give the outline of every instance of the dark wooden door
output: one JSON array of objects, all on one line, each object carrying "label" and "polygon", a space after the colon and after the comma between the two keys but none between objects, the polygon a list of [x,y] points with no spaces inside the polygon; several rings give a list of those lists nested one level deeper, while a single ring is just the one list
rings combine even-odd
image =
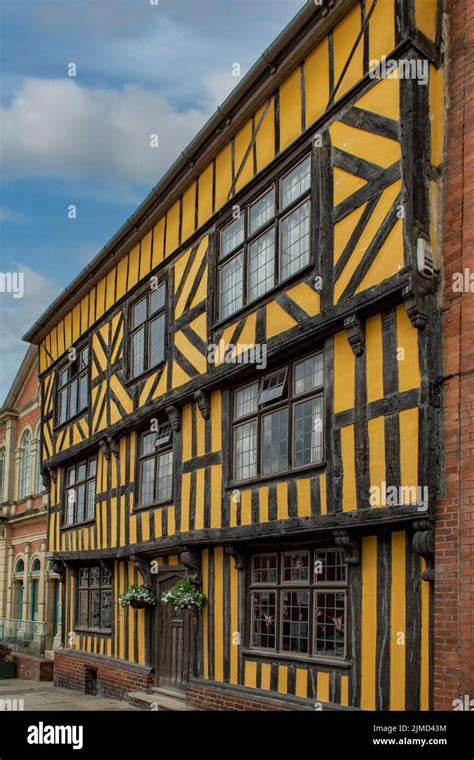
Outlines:
[{"label": "dark wooden door", "polygon": [[[185,688],[193,670],[195,639],[194,616],[192,612],[175,609],[172,605],[160,603],[160,625],[158,645],[159,656],[158,669],[158,686],[182,689]],[[176,577],[160,583],[160,595],[174,585],[178,579]]]}]

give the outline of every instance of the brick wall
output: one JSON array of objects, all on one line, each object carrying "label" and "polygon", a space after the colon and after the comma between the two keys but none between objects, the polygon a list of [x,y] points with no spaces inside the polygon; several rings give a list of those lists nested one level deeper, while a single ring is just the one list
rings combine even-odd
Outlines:
[{"label": "brick wall", "polygon": [[53,681],[53,661],[24,654],[15,652],[11,654],[16,664],[16,677],[23,680],[44,681]]},{"label": "brick wall", "polygon": [[288,700],[280,700],[254,694],[249,690],[245,691],[234,688],[219,687],[213,684],[206,685],[201,682],[192,681],[186,690],[186,702],[190,705],[206,710],[213,711],[277,711],[308,710],[313,709],[311,704],[293,703]]},{"label": "brick wall", "polygon": [[153,678],[150,669],[110,660],[106,658],[81,653],[67,652],[63,650],[56,650],[54,660],[54,686],[86,692],[90,676],[90,669],[97,670],[97,694],[106,697],[124,700],[128,700],[128,693],[134,691],[148,691],[153,684]]},{"label": "brick wall", "polygon": [[474,390],[474,292],[453,293],[453,274],[467,270],[474,276],[474,5],[473,0],[451,0],[446,5],[449,39],[447,52],[449,107],[447,117],[447,148],[444,179],[444,238],[443,242],[444,272],[443,340],[444,374],[451,377],[444,384],[444,413],[446,497],[437,506],[436,538],[436,570],[434,636],[434,709],[453,709],[453,700],[469,695],[474,700]]}]

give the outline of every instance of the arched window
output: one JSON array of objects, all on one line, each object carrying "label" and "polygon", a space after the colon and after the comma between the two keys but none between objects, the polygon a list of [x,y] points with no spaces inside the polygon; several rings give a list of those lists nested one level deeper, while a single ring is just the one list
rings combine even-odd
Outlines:
[{"label": "arched window", "polygon": [[19,498],[22,499],[31,494],[31,434],[29,430],[26,430],[21,441],[20,464]]},{"label": "arched window", "polygon": [[39,572],[41,568],[40,560],[37,558],[36,557],[32,564],[31,571],[34,572]]},{"label": "arched window", "polygon": [[40,493],[44,490],[44,486],[42,477],[41,456],[40,446],[40,442],[38,441],[37,449],[36,462],[36,479],[35,492]]},{"label": "arched window", "polygon": [[5,468],[6,464],[5,459],[5,448],[1,447],[0,450],[0,503],[4,501],[4,488]]},{"label": "arched window", "polygon": [[23,573],[24,571],[24,563],[23,559],[19,559],[17,562],[15,569],[15,573],[18,574]]}]

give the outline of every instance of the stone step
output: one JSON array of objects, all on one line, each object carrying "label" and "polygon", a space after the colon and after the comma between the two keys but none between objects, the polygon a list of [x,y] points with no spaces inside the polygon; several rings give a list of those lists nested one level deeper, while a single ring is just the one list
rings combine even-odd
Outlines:
[{"label": "stone step", "polygon": [[171,688],[172,687],[152,687],[151,692],[156,694],[178,699],[185,701],[186,697],[185,691]]},{"label": "stone step", "polygon": [[163,694],[140,692],[129,692],[128,699],[130,705],[143,710],[156,711],[194,711],[194,708],[187,704],[183,699]]}]

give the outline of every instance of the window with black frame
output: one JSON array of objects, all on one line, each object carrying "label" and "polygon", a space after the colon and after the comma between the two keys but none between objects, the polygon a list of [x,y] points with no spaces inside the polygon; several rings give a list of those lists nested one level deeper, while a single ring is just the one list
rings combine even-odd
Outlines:
[{"label": "window with black frame", "polygon": [[143,295],[131,304],[129,312],[129,372],[130,378],[135,378],[163,362],[165,357],[166,309],[166,289],[165,282],[161,282],[156,287],[152,287]]},{"label": "window with black frame", "polygon": [[71,525],[86,522],[95,518],[96,475],[97,465],[97,461],[96,457],[91,457],[66,468],[66,472],[65,493],[63,511],[63,525]]},{"label": "window with black frame", "polygon": [[170,423],[165,422],[159,425],[158,433],[148,431],[141,434],[140,439],[139,462],[139,490],[137,507],[148,507],[155,504],[159,504],[171,500],[173,493],[173,435]]},{"label": "window with black frame", "polygon": [[251,557],[249,593],[250,615],[249,647],[277,653],[318,657],[342,658],[346,656],[346,620],[347,570],[342,551],[337,549],[310,549],[306,548],[256,554]]},{"label": "window with black frame", "polygon": [[233,406],[233,481],[241,481],[284,472],[317,464],[323,460],[323,353],[318,352],[271,373],[234,391]]},{"label": "window with black frame", "polygon": [[104,566],[88,566],[79,568],[77,576],[77,600],[76,627],[89,630],[111,631],[112,626],[113,603],[112,598],[112,571]]},{"label": "window with black frame", "polygon": [[57,417],[56,419],[58,426],[63,424],[87,408],[88,404],[89,364],[89,346],[76,351],[74,360],[67,359],[59,365],[57,372]]},{"label": "window with black frame", "polygon": [[244,306],[259,298],[275,286],[303,269],[310,261],[311,173],[311,156],[307,155],[292,168],[274,181],[262,194],[241,209],[238,217],[234,218],[219,230],[219,319],[225,319]]}]

